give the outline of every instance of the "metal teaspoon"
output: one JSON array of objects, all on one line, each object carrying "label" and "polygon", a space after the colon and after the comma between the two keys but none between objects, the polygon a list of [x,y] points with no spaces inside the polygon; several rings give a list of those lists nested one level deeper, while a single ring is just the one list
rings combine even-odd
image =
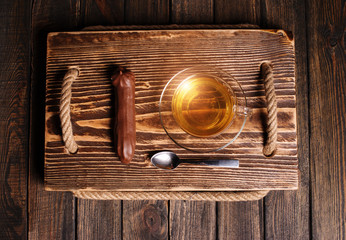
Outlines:
[{"label": "metal teaspoon", "polygon": [[174,153],[170,151],[162,151],[155,154],[151,157],[151,160],[152,164],[158,168],[168,170],[172,170],[179,166],[178,165],[182,163],[195,164],[212,166],[217,167],[238,168],[239,166],[239,161],[237,160],[205,160],[182,160]]}]

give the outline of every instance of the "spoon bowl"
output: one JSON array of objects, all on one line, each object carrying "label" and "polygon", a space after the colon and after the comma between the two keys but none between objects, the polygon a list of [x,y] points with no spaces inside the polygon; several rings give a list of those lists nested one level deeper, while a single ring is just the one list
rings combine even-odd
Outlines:
[{"label": "spoon bowl", "polygon": [[181,162],[181,161],[178,156],[174,153],[169,151],[162,151],[155,154],[151,157],[151,160],[152,164],[158,168],[162,169],[171,170],[176,168]]}]

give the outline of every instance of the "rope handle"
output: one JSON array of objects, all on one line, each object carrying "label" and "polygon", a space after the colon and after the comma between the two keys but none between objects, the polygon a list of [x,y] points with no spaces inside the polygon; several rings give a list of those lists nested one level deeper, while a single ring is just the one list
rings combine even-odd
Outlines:
[{"label": "rope handle", "polygon": [[71,97],[72,93],[71,88],[72,90],[72,84],[78,76],[80,71],[76,68],[70,68],[65,75],[63,79],[62,86],[60,104],[59,109],[60,107],[60,119],[62,131],[62,135],[65,146],[69,153],[76,153],[78,150],[78,146],[74,138],[72,127],[70,109]]},{"label": "rope handle", "polygon": [[264,86],[266,98],[268,115],[267,122],[267,140],[265,145],[263,149],[263,154],[267,157],[272,157],[275,155],[277,142],[277,103],[275,89],[274,87],[273,68],[272,64],[269,62],[263,62],[261,65],[261,74],[263,78],[264,82]]}]

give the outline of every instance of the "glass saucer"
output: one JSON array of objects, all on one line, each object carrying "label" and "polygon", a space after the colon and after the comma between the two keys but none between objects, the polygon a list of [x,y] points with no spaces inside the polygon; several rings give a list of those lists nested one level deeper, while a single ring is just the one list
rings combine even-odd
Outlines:
[{"label": "glass saucer", "polygon": [[[165,131],[172,141],[184,149],[195,152],[214,152],[223,149],[231,144],[240,134],[243,129],[247,119],[251,111],[247,106],[246,97],[239,83],[228,73],[220,69],[208,66],[198,66],[184,69],[173,76],[165,86],[160,97],[159,108],[159,113],[162,126]],[[177,122],[177,112],[174,108],[175,104],[172,104],[175,95],[182,85],[191,79],[195,79],[198,78],[204,78],[217,79],[227,90],[234,101],[234,107],[228,111],[235,111],[227,126],[221,129],[220,133],[208,136],[198,136],[192,132],[190,132]],[[195,89],[189,89],[190,92],[185,95],[192,94]]]}]

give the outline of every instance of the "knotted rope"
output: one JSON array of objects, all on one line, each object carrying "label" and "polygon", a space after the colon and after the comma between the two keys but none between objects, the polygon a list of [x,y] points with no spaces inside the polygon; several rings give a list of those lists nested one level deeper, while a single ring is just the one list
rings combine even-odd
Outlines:
[{"label": "knotted rope", "polygon": [[173,191],[157,192],[139,192],[104,191],[73,191],[75,197],[86,199],[101,200],[187,200],[210,201],[250,201],[259,200],[266,196],[269,191],[264,189],[263,191],[233,192],[177,192]]},{"label": "knotted rope", "polygon": [[261,73],[263,77],[264,81],[264,85],[267,104],[268,115],[267,126],[267,140],[266,144],[263,149],[263,154],[267,157],[271,157],[275,155],[277,138],[277,106],[276,95],[274,86],[273,73],[273,68],[271,63],[267,62],[263,62],[261,65]]},{"label": "knotted rope", "polygon": [[70,68],[67,72],[64,77],[62,85],[61,97],[60,102],[60,119],[61,123],[63,140],[67,149],[69,153],[76,153],[78,149],[78,146],[74,139],[71,121],[70,112],[70,105],[72,92],[71,91],[73,81],[76,79],[79,73],[78,69],[74,68]]}]

